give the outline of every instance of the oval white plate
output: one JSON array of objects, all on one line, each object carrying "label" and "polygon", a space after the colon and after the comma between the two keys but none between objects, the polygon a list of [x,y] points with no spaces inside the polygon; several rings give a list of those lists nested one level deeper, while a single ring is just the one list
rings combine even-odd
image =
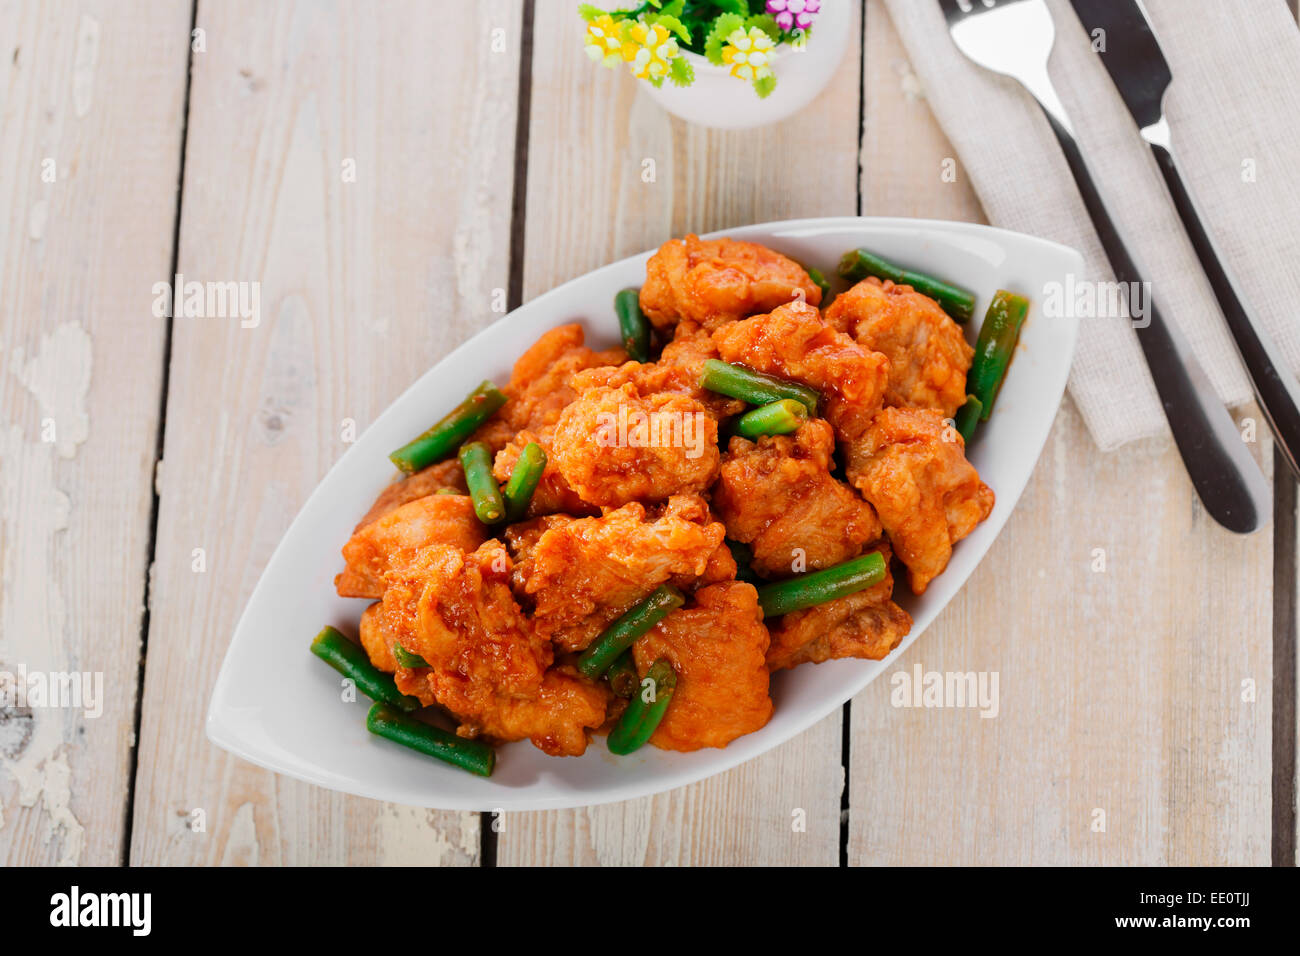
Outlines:
[{"label": "oval white plate", "polygon": [[[220,747],[272,770],[330,788],[407,805],[466,810],[518,810],[572,807],[634,798],[678,787],[736,766],[795,736],[835,710],[883,671],[890,662],[837,661],[783,672],[773,678],[774,715],[767,726],[722,748],[680,755],[647,747],[630,757],[613,757],[597,737],[582,758],[552,758],[524,742],[503,746],[493,778],[481,779],[369,735],[363,724],[369,701],[341,702],[339,675],[308,652],[308,644],[321,625],[332,624],[354,637],[365,601],[337,597],[332,580],[343,564],[339,552],[357,520],[395,473],[386,456],[453,406],[485,376],[504,383],[515,358],[543,332],[567,321],[582,320],[591,345],[603,348],[618,341],[612,302],[618,289],[642,285],[647,252],[576,279],[517,309],[452,352],[410,387],[339,460],[305,504],[276,550],[245,608],[215,685],[207,721],[207,736]],[[898,219],[826,218],[769,223],[729,230],[722,234],[762,242],[831,276],[842,252],[861,245],[907,267],[941,276],[978,293],[976,318],[967,329],[972,340],[992,293],[1001,287],[1021,292],[1033,300],[1016,358],[992,416],[972,444],[970,458],[998,497],[991,517],[956,547],[949,568],[916,600],[901,585],[896,596],[914,617],[914,626],[895,656],[916,640],[967,579],[1004,525],[1027,482],[1053,421],[1067,378],[1078,323],[1071,317],[1045,317],[1040,307],[1047,285],[1082,271],[1078,252],[1038,238],[969,223]]]}]

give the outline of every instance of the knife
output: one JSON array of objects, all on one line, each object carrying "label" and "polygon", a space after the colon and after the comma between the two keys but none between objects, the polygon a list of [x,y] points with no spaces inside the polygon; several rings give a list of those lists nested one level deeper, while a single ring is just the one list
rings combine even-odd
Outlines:
[{"label": "knife", "polygon": [[1245,299],[1203,223],[1196,204],[1182,178],[1170,142],[1169,130],[1163,110],[1163,97],[1173,78],[1141,0],[1070,0],[1080,20],[1091,36],[1103,29],[1104,45],[1099,56],[1153,153],[1176,208],[1217,299],[1261,409],[1273,432],[1276,446],[1295,475],[1300,478],[1300,385]]}]

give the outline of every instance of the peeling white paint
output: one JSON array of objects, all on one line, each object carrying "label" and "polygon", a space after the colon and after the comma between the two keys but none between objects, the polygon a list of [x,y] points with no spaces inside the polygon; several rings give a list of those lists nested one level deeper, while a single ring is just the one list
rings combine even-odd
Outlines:
[{"label": "peeling white paint", "polygon": [[92,365],[92,338],[80,324],[71,320],[63,323],[42,338],[37,356],[26,362],[23,347],[15,348],[10,358],[10,370],[38,400],[42,419],[53,419],[55,426],[55,444],[61,457],[69,459],[75,456],[78,445],[86,440],[89,434],[89,418],[86,408]]},{"label": "peeling white paint", "polygon": [[479,841],[475,818],[471,815],[461,815],[455,826],[449,821],[441,827],[434,811],[412,806],[386,804],[377,821],[382,858],[381,863],[386,866],[439,866],[464,865],[475,860],[479,852]]},{"label": "peeling white paint", "polygon": [[98,56],[99,24],[95,19],[87,15],[82,15],[78,28],[73,74],[73,94],[75,114],[79,118],[85,117],[89,112],[93,102],[94,82]]},{"label": "peeling white paint", "polygon": [[48,200],[41,199],[34,202],[29,212],[28,223],[28,237],[36,242],[43,239],[48,218]]},{"label": "peeling white paint", "polygon": [[71,772],[65,752],[61,751],[45,762],[44,768],[43,805],[47,818],[47,828],[43,842],[48,843],[57,833],[62,836],[61,854],[58,862],[59,866],[74,866],[79,862],[84,838],[84,829],[68,807],[71,796]]}]

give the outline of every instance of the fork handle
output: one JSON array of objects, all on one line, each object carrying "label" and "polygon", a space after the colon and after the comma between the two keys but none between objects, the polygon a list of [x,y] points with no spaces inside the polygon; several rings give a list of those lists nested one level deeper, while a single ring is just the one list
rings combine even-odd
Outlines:
[{"label": "fork handle", "polygon": [[1262,411],[1270,426],[1277,446],[1294,474],[1300,477],[1297,455],[1300,450],[1300,385],[1282,360],[1277,349],[1254,312],[1246,303],[1234,279],[1225,266],[1216,246],[1203,224],[1194,201],[1186,187],[1171,151],[1162,144],[1150,143],[1151,147],[1175,205],[1206,275],[1214,291]]},{"label": "fork handle", "polygon": [[[1206,511],[1223,526],[1237,533],[1250,533],[1265,525],[1271,514],[1271,489],[1181,332],[1163,319],[1152,298],[1147,299],[1147,324],[1133,324],[1183,463]],[[1044,111],[1057,137],[1116,278],[1131,288],[1145,288],[1141,275],[1109,213],[1074,136],[1045,107]]]}]

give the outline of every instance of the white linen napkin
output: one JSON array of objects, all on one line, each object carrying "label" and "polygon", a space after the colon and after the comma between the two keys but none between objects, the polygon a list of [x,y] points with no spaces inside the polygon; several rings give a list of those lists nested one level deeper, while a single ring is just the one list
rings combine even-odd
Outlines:
[{"label": "white linen napkin", "polygon": [[[1292,370],[1300,369],[1300,31],[1284,0],[1146,0],[1145,4],[1174,77],[1165,104],[1175,155],[1209,230],[1245,295]],[[938,0],[884,0],[933,111],[952,144],[992,224],[1063,242],[1084,252],[1089,278],[1114,280],[1058,144],[1035,101],[1016,82],[977,67],[960,54],[949,38]],[[1215,300],[1148,149],[1067,0],[1047,0],[1057,27],[1049,73],[1074,123],[1083,153],[1165,319],[1180,325],[1222,400],[1232,407],[1252,400],[1250,388]],[[1123,319],[1083,318],[1069,390],[1102,451],[1169,430],[1132,328]]]}]

